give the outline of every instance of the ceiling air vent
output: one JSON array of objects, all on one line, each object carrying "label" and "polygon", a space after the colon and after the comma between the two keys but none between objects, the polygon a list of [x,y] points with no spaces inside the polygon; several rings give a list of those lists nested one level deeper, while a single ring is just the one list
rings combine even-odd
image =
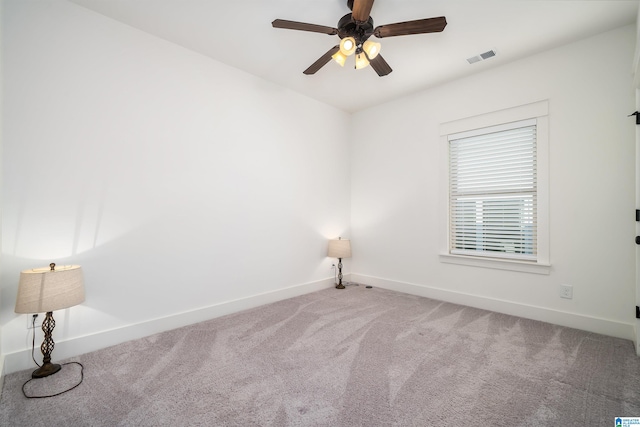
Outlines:
[{"label": "ceiling air vent", "polygon": [[496,55],[495,51],[491,50],[481,54],[482,59],[486,60],[487,59],[495,56]]},{"label": "ceiling air vent", "polygon": [[490,58],[496,56],[496,52],[494,50],[490,50],[490,51],[485,52],[467,59],[468,63],[471,64],[485,60]]}]

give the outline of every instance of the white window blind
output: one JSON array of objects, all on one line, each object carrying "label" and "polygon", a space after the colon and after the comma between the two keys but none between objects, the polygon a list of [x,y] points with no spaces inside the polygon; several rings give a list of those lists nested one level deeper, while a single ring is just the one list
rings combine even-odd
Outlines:
[{"label": "white window blind", "polygon": [[537,215],[536,120],[528,120],[449,136],[450,253],[455,254],[537,261]]}]

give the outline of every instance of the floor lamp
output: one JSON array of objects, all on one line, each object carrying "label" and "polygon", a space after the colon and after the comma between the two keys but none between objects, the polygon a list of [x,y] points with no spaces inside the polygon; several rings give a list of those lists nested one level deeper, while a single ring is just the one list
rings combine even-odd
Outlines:
[{"label": "floor lamp", "polygon": [[61,369],[61,365],[51,363],[51,354],[54,348],[55,344],[52,338],[52,333],[55,326],[55,321],[53,317],[53,311],[71,307],[84,302],[85,296],[83,278],[81,267],[77,265],[65,266],[57,268],[53,262],[49,267],[21,271],[15,310],[18,314],[33,314],[47,312],[41,327],[45,336],[41,348],[43,356],[43,363],[41,367],[32,372],[32,378],[42,378],[56,373]]},{"label": "floor lamp", "polygon": [[339,262],[338,264],[339,276],[338,274],[339,281],[335,288],[340,289],[346,289],[342,283],[342,258],[351,258],[351,249],[350,240],[344,240],[340,237],[336,240],[329,240],[328,257],[338,258]]}]

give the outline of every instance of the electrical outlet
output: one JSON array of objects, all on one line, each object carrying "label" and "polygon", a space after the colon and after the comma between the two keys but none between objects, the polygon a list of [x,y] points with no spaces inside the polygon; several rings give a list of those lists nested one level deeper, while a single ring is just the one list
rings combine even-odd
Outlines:
[{"label": "electrical outlet", "polygon": [[[37,314],[31,314],[27,315],[27,329],[40,328],[41,328],[42,324],[42,318]],[[33,321],[35,316],[35,322]]]},{"label": "electrical outlet", "polygon": [[572,285],[561,284],[559,292],[561,298],[572,299],[573,295],[573,289]]},{"label": "electrical outlet", "polygon": [[331,267],[332,270],[336,268],[335,264],[332,264]]}]

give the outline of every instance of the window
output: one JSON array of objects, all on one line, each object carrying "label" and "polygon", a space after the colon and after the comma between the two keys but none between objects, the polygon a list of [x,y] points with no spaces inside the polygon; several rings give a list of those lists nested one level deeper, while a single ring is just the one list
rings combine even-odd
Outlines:
[{"label": "window", "polygon": [[537,239],[536,120],[529,120],[449,136],[449,175],[450,253],[474,256],[495,257],[535,261],[537,256]]},{"label": "window", "polygon": [[440,124],[441,150],[441,181],[443,185],[440,199],[441,213],[441,251],[440,258],[442,262],[542,274],[549,274],[549,181],[548,100],[533,103]]}]

